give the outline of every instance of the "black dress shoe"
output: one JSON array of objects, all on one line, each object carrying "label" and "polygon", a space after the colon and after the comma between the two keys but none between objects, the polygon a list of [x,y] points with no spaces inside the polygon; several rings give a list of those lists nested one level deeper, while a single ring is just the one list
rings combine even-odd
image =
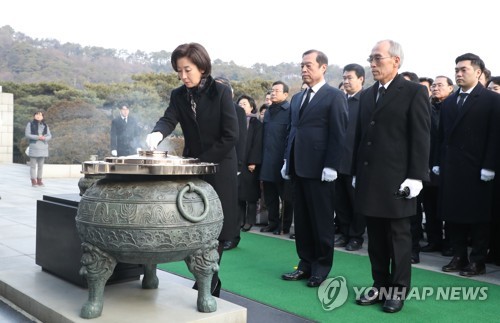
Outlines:
[{"label": "black dress shoe", "polygon": [[294,240],[295,238],[295,234],[290,234],[289,238]]},{"label": "black dress shoe", "polygon": [[317,276],[311,276],[308,281],[307,284],[308,287],[319,287],[321,284],[325,279],[325,278]]},{"label": "black dress shoe", "polygon": [[269,225],[265,227],[260,229],[260,232],[272,232],[276,230],[277,228],[277,226],[273,226]]},{"label": "black dress shoe", "polygon": [[382,302],[381,295],[379,294],[379,290],[376,288],[371,288],[368,292],[363,295],[358,299],[356,299],[356,303],[363,306],[367,305],[371,305]]},{"label": "black dress shoe", "polygon": [[281,230],[279,229],[277,229],[273,231],[273,234],[276,235],[280,235],[281,234]]},{"label": "black dress shoe", "polygon": [[449,264],[446,265],[442,267],[442,271],[447,272],[457,272],[461,271],[468,265],[468,261],[466,258],[462,257],[454,256],[456,257],[453,257]]},{"label": "black dress shoe", "polygon": [[485,274],[486,270],[485,269],[485,264],[474,262],[470,262],[461,272],[460,270],[459,275],[467,277],[475,276]]},{"label": "black dress shoe", "polygon": [[412,264],[416,264],[420,263],[419,253],[417,252],[412,252],[411,257],[411,262]]},{"label": "black dress shoe", "polygon": [[398,312],[403,308],[404,302],[400,297],[394,297],[390,299],[387,299],[384,303],[382,308],[384,312],[390,313],[394,313]]},{"label": "black dress shoe", "polygon": [[223,245],[223,250],[230,250],[235,248],[236,246],[237,248],[237,243],[233,242],[235,241],[230,240],[226,240]]},{"label": "black dress shoe", "polygon": [[443,248],[439,245],[432,243],[430,243],[422,247],[421,248],[421,252],[432,252],[441,251],[442,249]]},{"label": "black dress shoe", "polygon": [[347,239],[344,235],[339,235],[339,236],[335,238],[334,243],[334,247],[344,247],[346,246],[348,242]]},{"label": "black dress shoe", "polygon": [[290,273],[286,273],[281,276],[283,280],[294,281],[305,279],[307,279],[310,277],[310,273],[307,273],[301,270],[296,270]]},{"label": "black dress shoe", "polygon": [[347,244],[345,247],[345,250],[350,251],[356,251],[362,248],[362,242],[359,242],[361,241],[355,239],[351,239]]},{"label": "black dress shoe", "polygon": [[246,232],[250,231],[253,226],[252,224],[246,224],[242,226],[241,231]]}]

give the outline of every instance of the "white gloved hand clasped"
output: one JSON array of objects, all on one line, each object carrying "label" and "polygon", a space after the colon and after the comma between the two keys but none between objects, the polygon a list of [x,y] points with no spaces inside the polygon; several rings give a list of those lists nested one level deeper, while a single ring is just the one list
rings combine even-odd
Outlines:
[{"label": "white gloved hand clasped", "polygon": [[158,145],[163,139],[163,134],[160,132],[154,132],[149,134],[148,133],[146,140],[147,147],[151,150],[156,150],[158,146]]},{"label": "white gloved hand clasped", "polygon": [[284,163],[281,170],[281,175],[283,179],[288,180],[291,178],[286,174],[287,162],[285,158]]},{"label": "white gloved hand clasped", "polygon": [[112,150],[111,153],[111,155],[116,157],[117,155],[117,150]]},{"label": "white gloved hand clasped", "polygon": [[351,182],[353,188],[356,188],[356,176],[353,176],[352,180],[352,184]]},{"label": "white gloved hand clasped", "polygon": [[480,177],[482,181],[490,181],[494,179],[495,175],[495,171],[490,170],[486,169],[481,169],[481,177]]},{"label": "white gloved hand clasped", "polygon": [[432,171],[435,175],[439,175],[440,173],[440,167],[438,166],[434,166],[432,167]]},{"label": "white gloved hand clasped", "polygon": [[402,190],[406,187],[408,187],[410,191],[409,195],[405,198],[409,199],[414,198],[418,196],[423,187],[422,181],[420,180],[410,179],[406,179],[400,186],[400,190]]},{"label": "white gloved hand clasped", "polygon": [[331,182],[337,179],[337,171],[331,168],[325,167],[322,172],[322,176],[321,180],[324,181]]}]

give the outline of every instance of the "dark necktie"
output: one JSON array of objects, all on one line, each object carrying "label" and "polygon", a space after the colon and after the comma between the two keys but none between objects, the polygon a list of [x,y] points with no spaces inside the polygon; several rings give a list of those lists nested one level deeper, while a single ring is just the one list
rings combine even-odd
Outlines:
[{"label": "dark necktie", "polygon": [[299,117],[301,116],[306,107],[307,107],[310,100],[311,93],[313,92],[312,88],[310,88],[307,90],[307,94],[304,101],[303,102],[299,112]]},{"label": "dark necktie", "polygon": [[458,102],[457,105],[458,110],[460,111],[468,95],[468,93],[460,93],[459,95],[460,97]]},{"label": "dark necktie", "polygon": [[377,103],[380,102],[380,101],[385,94],[386,90],[386,88],[382,86],[383,87],[379,87],[378,92],[377,100],[376,101]]}]

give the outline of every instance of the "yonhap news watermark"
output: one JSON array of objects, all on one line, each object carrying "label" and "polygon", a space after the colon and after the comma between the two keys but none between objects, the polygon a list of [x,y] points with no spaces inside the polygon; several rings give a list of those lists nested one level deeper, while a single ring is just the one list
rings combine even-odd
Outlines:
[{"label": "yonhap news watermark", "polygon": [[409,288],[395,287],[381,288],[352,286],[351,288],[348,287],[346,278],[342,276],[338,276],[327,279],[319,286],[317,294],[319,300],[324,310],[330,311],[341,306],[347,301],[350,292],[354,293],[355,300],[359,300],[361,297],[377,299],[381,301],[393,297],[398,297],[403,300],[423,301],[431,299],[438,301],[484,301],[488,299],[488,286],[417,286]]}]

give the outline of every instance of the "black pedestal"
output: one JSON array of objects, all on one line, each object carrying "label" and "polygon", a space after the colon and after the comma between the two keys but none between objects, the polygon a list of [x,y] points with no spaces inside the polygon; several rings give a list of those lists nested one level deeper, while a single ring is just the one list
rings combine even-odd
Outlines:
[{"label": "black pedestal", "polygon": [[[82,287],[87,287],[86,279],[78,273],[81,267],[80,260],[82,256],[81,241],[76,228],[75,218],[80,200],[80,194],[61,194],[50,196],[43,195],[43,200],[37,200],[36,252],[36,264],[42,267],[43,270],[70,282]],[[129,281],[134,280],[138,280],[143,273],[143,265],[118,263],[111,277],[108,279],[107,284]]]}]

